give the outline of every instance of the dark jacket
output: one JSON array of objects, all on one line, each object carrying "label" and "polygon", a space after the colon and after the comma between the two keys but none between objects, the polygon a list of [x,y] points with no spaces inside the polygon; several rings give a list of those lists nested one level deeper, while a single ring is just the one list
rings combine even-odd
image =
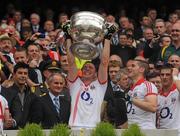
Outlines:
[{"label": "dark jacket", "polygon": [[33,111],[32,115],[31,122],[35,123],[39,123],[41,124],[43,128],[48,129],[52,128],[55,125],[59,123],[65,123],[67,124],[69,120],[70,112],[70,101],[67,100],[62,96],[61,95],[59,99],[60,103],[60,113],[58,114],[49,94],[48,92],[47,94],[43,96],[38,98],[38,102],[37,100],[34,104]]},{"label": "dark jacket", "polygon": [[11,115],[14,120],[15,118],[16,124],[16,128],[23,127],[29,122],[31,115],[32,101],[33,103],[36,99],[36,98],[35,94],[32,93],[29,87],[26,86],[24,90],[24,95],[23,104],[21,101],[18,93],[20,92],[19,89],[16,84],[12,84],[14,85],[8,88],[4,88],[2,95],[7,99]]}]

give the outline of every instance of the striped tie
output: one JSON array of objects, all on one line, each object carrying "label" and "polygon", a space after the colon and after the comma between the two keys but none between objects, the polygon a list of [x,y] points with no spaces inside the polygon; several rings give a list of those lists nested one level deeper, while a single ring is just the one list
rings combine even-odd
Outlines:
[{"label": "striped tie", "polygon": [[54,99],[54,104],[56,108],[56,111],[59,113],[60,108],[59,99],[60,98],[56,97]]}]

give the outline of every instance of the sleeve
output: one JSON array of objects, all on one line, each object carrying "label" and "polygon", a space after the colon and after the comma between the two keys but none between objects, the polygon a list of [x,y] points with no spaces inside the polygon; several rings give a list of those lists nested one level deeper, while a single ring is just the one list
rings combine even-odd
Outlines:
[{"label": "sleeve", "polygon": [[30,122],[33,123],[37,123],[37,124],[41,123],[41,122],[43,118],[43,111],[42,98],[39,98],[39,97],[31,104],[33,105],[31,109],[31,113]]},{"label": "sleeve", "polygon": [[117,126],[124,124],[126,121],[127,123],[128,118],[127,117],[127,111],[126,104],[124,100],[125,99],[119,98],[115,99],[114,98],[114,102],[115,110],[114,112],[115,116],[115,122],[116,126]]},{"label": "sleeve", "polygon": [[146,91],[146,95],[144,96],[153,95],[157,95],[158,93],[158,91],[156,87],[153,83],[147,82],[145,82]]}]

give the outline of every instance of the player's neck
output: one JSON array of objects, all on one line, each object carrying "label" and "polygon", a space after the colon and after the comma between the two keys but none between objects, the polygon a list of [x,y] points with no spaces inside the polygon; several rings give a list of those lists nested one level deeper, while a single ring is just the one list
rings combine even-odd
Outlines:
[{"label": "player's neck", "polygon": [[138,82],[136,81],[140,81],[139,80],[144,78],[144,76],[140,75],[133,78],[133,84]]},{"label": "player's neck", "polygon": [[85,85],[89,85],[89,84],[97,79],[96,77],[87,78],[83,78],[83,76],[81,79]]},{"label": "player's neck", "polygon": [[162,90],[164,91],[162,92],[169,92],[170,91],[173,84],[172,82],[170,85],[163,86]]}]

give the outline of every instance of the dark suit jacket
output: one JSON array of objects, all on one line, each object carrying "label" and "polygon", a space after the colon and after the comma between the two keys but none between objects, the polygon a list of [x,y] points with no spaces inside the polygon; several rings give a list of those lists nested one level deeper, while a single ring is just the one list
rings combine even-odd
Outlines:
[{"label": "dark suit jacket", "polygon": [[118,91],[113,91],[112,85],[111,84],[109,80],[104,100],[107,102],[107,115],[109,122],[117,126],[121,125],[127,121],[126,106],[126,104],[124,98],[124,92]]},{"label": "dark suit jacket", "polygon": [[33,106],[32,104],[36,99],[36,98],[35,94],[34,94],[29,91],[27,92],[25,92],[24,103],[25,104],[22,104],[18,95],[16,95],[16,96],[12,102],[12,107],[11,105],[10,111],[12,115],[12,118],[16,120],[17,126],[17,128],[21,127],[21,128],[25,126],[27,122],[28,123],[29,121],[31,116],[32,106]]},{"label": "dark suit jacket", "polygon": [[[38,32],[41,33],[45,33],[43,28],[39,25]],[[33,26],[31,26],[31,27],[33,34],[35,33],[33,29]]]},{"label": "dark suit jacket", "polygon": [[16,84],[12,84],[14,85],[8,88],[3,88],[2,93],[3,96],[7,99],[10,111],[11,114],[13,119],[15,119],[17,125],[16,128],[20,127],[24,127],[29,120],[31,116],[32,101],[33,102],[34,102],[36,98],[35,94],[31,93],[31,92],[29,87],[25,87],[24,91],[25,93],[24,99],[24,103],[22,104],[20,100],[19,95],[18,96],[19,89]]},{"label": "dark suit jacket", "polygon": [[51,96],[50,98],[49,93],[47,93],[47,94],[43,96],[38,98],[38,102],[37,100],[34,104],[33,111],[32,115],[31,122],[36,123],[41,123],[42,127],[46,129],[52,128],[55,125],[59,123],[65,123],[67,124],[69,120],[70,112],[70,101],[67,100],[62,97],[59,98],[60,102],[60,111],[59,115],[58,112],[56,110],[52,100],[51,101]]}]

